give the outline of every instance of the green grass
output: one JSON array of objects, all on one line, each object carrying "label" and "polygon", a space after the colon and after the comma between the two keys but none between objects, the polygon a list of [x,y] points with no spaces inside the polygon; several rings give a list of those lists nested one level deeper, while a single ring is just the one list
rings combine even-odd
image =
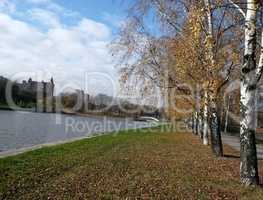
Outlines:
[{"label": "green grass", "polygon": [[[238,173],[239,163],[237,159],[216,159],[211,155],[209,147],[203,147],[195,136],[185,133],[174,133],[169,130],[161,131],[159,127],[150,131],[148,129],[123,131],[118,134],[107,135],[66,144],[45,148],[8,158],[0,159],[0,199],[128,199],[228,199],[263,199],[263,193],[260,188],[252,189],[246,189],[240,186]],[[230,154],[234,153],[231,149],[225,148]]]}]

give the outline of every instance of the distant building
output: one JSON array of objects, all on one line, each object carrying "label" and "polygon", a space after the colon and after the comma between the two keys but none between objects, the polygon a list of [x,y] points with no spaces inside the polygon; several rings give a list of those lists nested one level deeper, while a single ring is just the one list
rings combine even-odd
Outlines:
[{"label": "distant building", "polygon": [[27,81],[24,80],[22,83],[17,83],[18,89],[19,87],[20,92],[25,92],[34,93],[38,97],[42,98],[43,97],[53,97],[54,95],[54,86],[55,88],[54,82],[52,77],[50,81],[51,82],[46,82],[42,81],[42,82],[33,81],[31,78]]},{"label": "distant building", "polygon": [[[15,82],[6,78],[2,76],[0,76],[0,102],[3,104],[8,104],[11,102],[7,102],[6,96],[7,92],[12,95],[13,101],[14,101],[21,106],[32,106],[36,105],[37,109],[37,111],[42,112],[53,112],[54,110],[54,91],[55,85],[52,77],[49,82],[43,82],[45,81],[40,82],[34,81],[30,78],[26,81],[26,80],[22,81],[22,83]],[[6,91],[7,87],[11,86],[12,86],[12,90],[8,91]],[[8,86],[10,83],[11,85]]]},{"label": "distant building", "polygon": [[2,76],[0,76],[0,82],[7,81],[8,81],[8,79]]},{"label": "distant building", "polygon": [[[33,81],[30,77],[28,81],[25,80],[21,82],[23,83],[18,83],[16,84],[19,89],[19,93],[28,93],[35,97],[38,104],[37,107],[38,111],[43,112],[52,112],[53,110],[53,104],[54,90],[55,86],[53,78],[51,78],[50,82],[46,82],[42,81],[42,82]],[[51,100],[51,109],[50,106],[47,108],[47,100]]]}]

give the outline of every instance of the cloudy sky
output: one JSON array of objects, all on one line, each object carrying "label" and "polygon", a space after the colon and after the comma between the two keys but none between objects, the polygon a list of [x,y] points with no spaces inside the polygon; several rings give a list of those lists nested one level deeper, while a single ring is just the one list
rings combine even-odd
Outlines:
[{"label": "cloudy sky", "polygon": [[86,88],[89,93],[104,93],[112,95],[117,91],[117,72],[114,67],[113,60],[108,50],[108,45],[113,39],[118,27],[124,18],[126,5],[120,0],[15,0],[0,0],[0,74],[18,80],[31,78],[41,80],[48,80],[52,76],[55,80],[57,92],[69,87],[82,88]]}]

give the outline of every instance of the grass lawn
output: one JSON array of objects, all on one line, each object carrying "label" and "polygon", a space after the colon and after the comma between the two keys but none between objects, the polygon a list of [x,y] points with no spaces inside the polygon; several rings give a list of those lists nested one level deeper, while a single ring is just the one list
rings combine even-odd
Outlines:
[{"label": "grass lawn", "polygon": [[212,156],[210,148],[201,145],[198,138],[189,133],[174,133],[168,130],[162,133],[158,128],[153,131],[140,130],[136,132],[132,131],[124,131],[117,135],[107,135],[52,147],[49,147],[8,158],[0,159],[0,199],[123,199],[237,199],[263,199],[263,188],[246,189],[239,185],[239,159],[234,157],[237,153],[226,146],[225,150],[228,156],[222,159],[217,159]]}]

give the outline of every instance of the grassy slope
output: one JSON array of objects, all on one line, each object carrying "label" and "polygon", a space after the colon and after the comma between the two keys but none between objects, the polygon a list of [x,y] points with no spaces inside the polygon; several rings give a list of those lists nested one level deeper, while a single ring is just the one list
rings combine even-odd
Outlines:
[{"label": "grassy slope", "polygon": [[[155,132],[141,133],[135,134],[130,131],[123,132],[115,136],[109,135],[43,149],[4,159],[0,159],[0,199],[113,199],[139,198],[144,199],[238,199],[263,199],[263,189],[244,189],[239,184],[239,160],[234,158],[216,159],[211,155],[209,147],[202,146],[197,138],[189,134],[178,134],[166,132],[161,134],[157,128]],[[231,149],[225,148],[229,156],[236,154]]]}]

